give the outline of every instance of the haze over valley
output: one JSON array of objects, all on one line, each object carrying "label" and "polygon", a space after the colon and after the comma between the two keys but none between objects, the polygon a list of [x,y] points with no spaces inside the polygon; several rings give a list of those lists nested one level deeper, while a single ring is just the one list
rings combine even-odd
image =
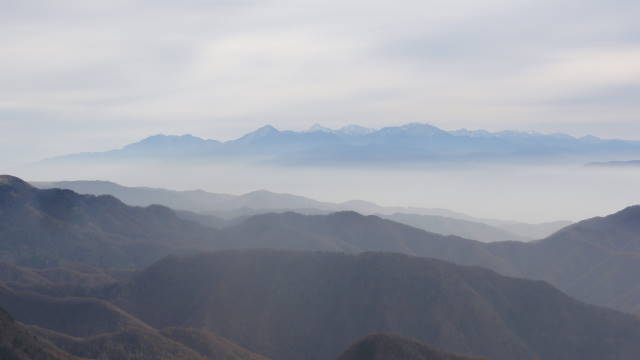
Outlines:
[{"label": "haze over valley", "polygon": [[401,0],[397,2],[352,0],[118,1],[0,1],[0,237],[0,360],[640,360],[640,97],[640,2],[627,0]]},{"label": "haze over valley", "polygon": [[[189,190],[200,189],[215,193],[241,194],[263,189],[281,193],[291,193],[331,202],[362,200],[398,207],[440,208],[470,214],[476,217],[528,222],[574,221],[623,208],[640,202],[629,190],[640,180],[640,173],[634,168],[584,166],[595,159],[640,156],[640,142],[600,139],[593,137],[576,138],[566,135],[548,135],[520,132],[444,131],[426,124],[412,124],[401,127],[389,127],[378,130],[357,127],[335,130],[319,127],[303,132],[279,131],[270,127],[263,128],[232,141],[220,142],[189,136],[154,136],[116,150],[100,153],[84,153],[52,158],[15,168],[16,173],[36,181],[85,180],[106,180],[127,185]],[[418,158],[407,157],[407,152],[424,154]],[[52,172],[65,174],[51,179]]]}]

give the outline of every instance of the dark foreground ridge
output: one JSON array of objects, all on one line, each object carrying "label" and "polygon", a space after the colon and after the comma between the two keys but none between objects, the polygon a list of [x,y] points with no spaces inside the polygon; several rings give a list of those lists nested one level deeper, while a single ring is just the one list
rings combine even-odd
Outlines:
[{"label": "dark foreground ridge", "polygon": [[180,218],[169,208],[156,205],[145,207],[130,207],[111,196],[80,195],[70,190],[55,189],[39,190],[14,176],[0,176],[0,239],[0,260],[33,267],[49,267],[72,263],[79,263],[103,267],[137,267],[146,265],[170,253],[207,248],[212,230]]},{"label": "dark foreground ridge", "polygon": [[340,360],[480,360],[482,359],[451,354],[440,351],[418,341],[396,335],[386,334],[374,334],[365,337],[352,345],[337,359]]},{"label": "dark foreground ridge", "polygon": [[33,267],[54,267],[77,263],[103,268],[141,268],[169,254],[183,254],[206,250],[241,248],[259,248],[332,251],[355,253],[370,251],[398,252],[411,255],[436,258],[462,265],[478,265],[506,275],[546,281],[580,300],[629,312],[640,312],[640,286],[634,275],[640,272],[640,207],[631,207],[607,217],[590,219],[567,227],[543,240],[528,243],[514,242],[496,242],[487,244],[454,236],[445,236],[424,231],[375,216],[363,216],[354,212],[340,212],[327,215],[302,215],[292,212],[254,216],[222,229],[214,229],[180,217],[171,209],[160,206],[136,207],[128,206],[111,196],[80,195],[71,191],[58,189],[38,190],[16,178],[4,176],[0,188],[0,239],[0,260]]},{"label": "dark foreground ridge", "polygon": [[0,359],[5,360],[81,360],[68,354],[46,341],[35,336],[31,333],[23,326],[15,321],[6,311],[0,308]]},{"label": "dark foreground ridge", "polygon": [[635,359],[640,352],[640,321],[633,316],[581,303],[542,282],[510,278],[476,267],[462,267],[441,261],[386,253],[365,253],[358,255],[334,253],[263,250],[236,250],[182,257],[172,257],[159,262],[142,272],[131,282],[110,288],[103,297],[155,328],[174,326],[203,328],[237,343],[243,347],[274,359],[288,360],[301,359],[333,360],[356,339],[372,333],[392,333],[413,338],[452,353],[480,355],[496,360],[529,360],[536,357],[552,360],[578,360]]}]

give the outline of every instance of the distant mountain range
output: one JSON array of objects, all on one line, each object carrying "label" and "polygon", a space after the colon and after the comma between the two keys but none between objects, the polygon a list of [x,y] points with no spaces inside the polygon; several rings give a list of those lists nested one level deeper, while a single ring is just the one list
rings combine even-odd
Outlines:
[{"label": "distant mountain range", "polygon": [[577,138],[564,134],[546,134],[513,131],[491,132],[480,130],[466,130],[446,131],[428,124],[414,123],[400,126],[371,129],[353,125],[335,130],[316,125],[307,131],[281,131],[269,125],[260,128],[239,138],[224,142],[187,135],[155,135],[116,150],[98,153],[82,153],[63,156],[48,160],[48,162],[96,161],[177,160],[182,161],[258,160],[263,163],[294,165],[385,164],[418,163],[448,163],[453,162],[474,163],[480,161],[504,162],[557,161],[576,159],[607,160],[614,156],[628,157],[640,156],[640,141],[609,140],[590,136]]},{"label": "distant mountain range", "polygon": [[177,212],[181,217],[217,228],[237,223],[242,219],[254,215],[272,212],[284,212],[291,211],[303,214],[326,214],[338,211],[356,211],[363,214],[373,214],[431,232],[446,235],[453,235],[486,242],[512,240],[525,241],[544,238],[571,223],[566,221],[534,224],[488,219],[481,219],[445,209],[434,209],[411,207],[386,207],[365,201],[350,201],[342,203],[323,202],[295,195],[274,193],[264,190],[238,195],[211,193],[199,190],[193,191],[178,191],[140,187],[128,187],[105,181],[65,181],[61,182],[31,182],[35,186],[41,188],[56,188],[69,189],[81,194],[108,195],[114,196],[128,204],[136,206],[162,205],[175,209],[199,213]]}]

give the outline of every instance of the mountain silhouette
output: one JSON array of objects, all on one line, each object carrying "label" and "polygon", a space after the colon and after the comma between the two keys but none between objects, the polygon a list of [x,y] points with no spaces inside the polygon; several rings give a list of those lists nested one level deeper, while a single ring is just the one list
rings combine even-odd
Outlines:
[{"label": "mountain silhouette", "polygon": [[640,287],[633,279],[640,271],[640,206],[633,206],[611,215],[585,220],[565,228],[545,239],[529,243],[520,243],[508,242],[487,244],[487,248],[494,254],[504,258],[509,258],[521,276],[548,281],[571,295],[588,302],[634,312],[640,311]]},{"label": "mountain silhouette", "polygon": [[222,229],[221,248],[269,248],[355,252],[370,251],[387,251],[440,259],[463,265],[476,265],[491,269],[506,275],[547,281],[560,289],[577,298],[590,303],[632,312],[640,312],[640,288],[635,280],[635,274],[640,273],[640,206],[633,206],[609,216],[589,219],[567,227],[544,239],[527,243],[512,241],[483,243],[453,236],[444,236],[423,231],[374,216],[365,216],[352,212],[345,212],[326,215],[302,215],[291,213],[261,215],[252,217],[237,225]]},{"label": "mountain silhouette", "polygon": [[49,267],[65,263],[74,262],[105,267],[115,266],[124,267],[148,264],[169,253],[207,247],[211,236],[211,229],[180,218],[171,209],[156,205],[143,208],[128,206],[112,196],[80,195],[69,190],[56,189],[38,190],[16,177],[2,176],[0,180],[0,234],[4,240],[0,245],[0,260],[10,261],[20,264],[38,267]]},{"label": "mountain silhouette", "polygon": [[348,348],[337,360],[467,360],[480,359],[445,353],[412,339],[390,334],[373,334],[365,337],[359,340]]},{"label": "mountain silhouette", "polygon": [[350,201],[342,203],[323,202],[296,195],[275,193],[264,190],[256,191],[241,195],[235,195],[212,193],[199,190],[191,191],[176,191],[143,187],[127,187],[107,181],[65,181],[61,182],[37,182],[32,184],[40,188],[58,188],[69,189],[81,194],[104,195],[112,195],[130,205],[136,206],[163,205],[174,209],[195,212],[200,214],[178,213],[181,217],[200,222],[209,226],[224,227],[227,220],[272,212],[282,212],[291,211],[306,214],[326,214],[332,212],[353,210],[367,215],[373,214],[428,231],[446,235],[454,235],[482,241],[527,240],[541,239],[570,224],[569,222],[561,222],[538,224],[531,224],[485,219],[478,219],[462,214],[442,209],[395,207],[385,207],[364,201]]},{"label": "mountain silhouette", "polygon": [[589,136],[578,138],[563,134],[541,134],[533,132],[506,131],[493,133],[481,130],[475,131],[464,130],[446,131],[428,124],[414,123],[405,125],[373,129],[355,126],[334,130],[317,126],[308,131],[281,131],[268,124],[239,138],[224,142],[199,138],[191,135],[155,135],[119,149],[101,153],[85,153],[69,155],[48,160],[48,162],[73,161],[128,161],[144,159],[177,159],[190,161],[217,160],[233,158],[239,160],[258,157],[262,160],[293,165],[369,164],[413,162],[451,162],[504,161],[513,162],[583,158],[609,159],[613,156],[630,156],[640,154],[640,142],[617,140],[607,140]]},{"label": "mountain silhouette", "polygon": [[478,265],[500,270],[501,272],[511,274],[514,270],[509,262],[493,254],[483,247],[483,243],[453,236],[445,236],[428,232],[371,215],[365,216],[355,212],[340,212],[327,215],[302,215],[295,213],[264,214],[251,217],[240,224],[222,229],[217,244],[220,249],[243,248],[258,248],[335,251],[358,253],[358,252],[375,251],[396,252],[419,256],[434,257],[466,265]]},{"label": "mountain silhouette", "polygon": [[5,177],[0,192],[0,233],[6,241],[0,244],[0,252],[2,260],[44,268],[72,263],[80,263],[101,267],[142,267],[167,255],[219,249],[255,248],[338,251],[356,253],[370,251],[386,251],[441,259],[463,265],[478,265],[506,275],[546,281],[573,296],[586,302],[631,312],[640,311],[640,289],[634,277],[640,270],[638,252],[640,215],[637,207],[631,207],[611,216],[586,220],[568,227],[542,240],[526,243],[510,241],[485,244],[454,236],[445,236],[427,232],[375,216],[364,216],[354,212],[343,212],[326,215],[305,215],[286,213],[257,215],[221,229],[214,229],[181,218],[170,209],[155,205],[146,208],[130,207],[109,196],[79,195],[67,190],[38,190],[15,178]]}]

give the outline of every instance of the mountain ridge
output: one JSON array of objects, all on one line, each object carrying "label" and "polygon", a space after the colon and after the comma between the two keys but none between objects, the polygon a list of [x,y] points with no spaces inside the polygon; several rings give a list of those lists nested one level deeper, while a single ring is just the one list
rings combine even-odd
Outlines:
[{"label": "mountain ridge", "polygon": [[194,222],[179,218],[171,209],[158,205],[143,207],[128,206],[111,195],[80,195],[70,190],[58,189],[37,189],[14,177],[0,175],[0,230],[4,241],[0,242],[0,260],[36,267],[50,267],[68,263],[78,263],[103,267],[130,267],[152,262],[169,253],[207,247],[211,240],[212,230]]},{"label": "mountain ridge", "polygon": [[360,339],[350,346],[337,360],[475,360],[481,360],[478,358],[474,358],[446,353],[442,352],[416,340],[392,334],[372,334]]},{"label": "mountain ridge", "polygon": [[[479,267],[465,267],[441,261],[398,254],[369,252],[355,255],[341,253],[252,249],[220,251],[189,256],[172,256],[154,264],[130,282],[108,289],[105,298],[155,327],[176,326],[205,328],[250,350],[276,359],[335,359],[353,340],[374,332],[389,332],[411,337],[451,352],[475,354],[497,360],[528,360],[537,356],[549,360],[632,359],[640,350],[640,321],[632,315],[584,304],[571,298],[544,282],[510,278]],[[170,293],[190,294],[183,297],[170,297]]]},{"label": "mountain ridge", "polygon": [[[144,187],[127,187],[112,182],[100,181],[63,181],[61,182],[33,182],[32,184],[41,188],[50,188],[54,187],[65,188],[81,193],[97,195],[110,194],[133,206],[148,206],[152,204],[160,204],[175,209],[207,214],[222,218],[242,217],[270,212],[293,211],[305,214],[317,214],[351,210],[366,214],[374,214],[432,232],[448,235],[456,235],[483,241],[520,240],[524,241],[543,238],[571,223],[564,221],[548,223],[532,224],[510,221],[477,218],[448,210],[411,207],[391,207],[360,200],[353,200],[340,203],[324,202],[296,195],[274,193],[264,190],[260,190],[240,195],[213,193],[200,190],[178,191]],[[481,234],[479,238],[473,238],[472,233]]]},{"label": "mountain ridge", "polygon": [[0,358],[4,360],[83,360],[66,353],[50,343],[35,336],[24,326],[14,320],[12,316],[3,309],[0,308]]},{"label": "mountain ridge", "polygon": [[269,124],[238,138],[224,142],[187,135],[154,135],[118,149],[100,153],[88,153],[74,154],[48,159],[46,162],[84,160],[120,160],[164,157],[165,159],[178,158],[199,160],[210,159],[258,157],[263,161],[292,165],[353,164],[361,163],[366,164],[397,163],[450,162],[497,161],[501,162],[549,160],[559,158],[595,156],[597,160],[605,160],[613,154],[626,155],[640,155],[640,141],[610,140],[591,136],[575,137],[565,134],[544,134],[533,132],[503,131],[497,132],[460,130],[446,131],[425,123],[413,123],[400,126],[391,126],[375,129],[353,126],[336,130],[317,126],[305,131],[279,130]]},{"label": "mountain ridge", "polygon": [[[640,287],[631,275],[640,271],[639,233],[640,215],[635,206],[609,216],[582,221],[542,240],[526,243],[512,241],[484,243],[455,236],[443,236],[371,215],[365,216],[352,212],[340,212],[327,215],[303,215],[291,212],[257,215],[219,229],[210,228],[192,221],[181,219],[170,209],[157,206],[146,208],[130,208],[113,198],[82,196],[68,191],[32,189],[26,192],[24,204],[10,197],[14,202],[4,208],[12,211],[0,211],[0,230],[8,242],[0,243],[0,255],[26,265],[41,267],[57,266],[44,260],[52,257],[95,266],[141,267],[167,255],[219,249],[256,248],[339,251],[354,253],[370,251],[387,251],[441,259],[463,265],[482,266],[507,275],[547,281],[571,295],[588,302],[630,312],[640,309]],[[29,193],[44,200],[45,208],[31,207]],[[36,244],[30,234],[34,230],[41,231],[37,237],[44,241]],[[52,228],[41,226],[41,218],[51,223]],[[127,260],[119,263],[103,263],[109,259]],[[57,217],[49,218],[46,211],[55,211]],[[55,206],[49,205],[52,199],[62,201]],[[51,245],[52,240],[60,242],[55,246]],[[51,237],[58,233],[66,236]]]}]

